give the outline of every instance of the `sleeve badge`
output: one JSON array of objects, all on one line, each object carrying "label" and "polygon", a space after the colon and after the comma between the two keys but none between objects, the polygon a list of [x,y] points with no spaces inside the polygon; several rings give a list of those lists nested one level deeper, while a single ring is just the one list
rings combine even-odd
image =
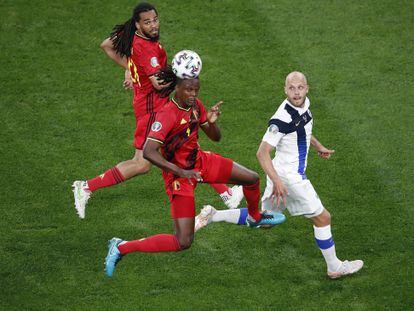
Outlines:
[{"label": "sleeve badge", "polygon": [[151,66],[155,68],[155,67],[159,66],[158,60],[157,57],[152,57],[150,60]]},{"label": "sleeve badge", "polygon": [[271,124],[268,129],[268,132],[275,134],[277,134],[279,131],[279,129],[277,125],[273,124]]},{"label": "sleeve badge", "polygon": [[162,128],[162,124],[160,122],[156,121],[152,124],[151,129],[153,132],[157,132],[161,130]]}]

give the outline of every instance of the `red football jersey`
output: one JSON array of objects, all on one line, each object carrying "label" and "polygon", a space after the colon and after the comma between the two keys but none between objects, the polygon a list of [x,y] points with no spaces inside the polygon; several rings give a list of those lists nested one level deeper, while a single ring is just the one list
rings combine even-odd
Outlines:
[{"label": "red football jersey", "polygon": [[149,78],[152,75],[167,65],[167,54],[159,42],[151,40],[136,34],[133,39],[132,49],[130,58],[128,60],[128,64],[134,87],[134,98],[133,103],[136,113],[142,115],[153,112],[157,112],[168,100],[168,98],[159,100],[159,96],[155,96],[158,100],[154,100],[154,96],[150,96],[155,90]]},{"label": "red football jersey", "polygon": [[195,107],[182,108],[173,98],[165,105],[161,111],[157,113],[155,121],[152,125],[150,133],[148,135],[148,139],[154,140],[163,144],[162,151],[164,157],[170,162],[175,164],[181,168],[186,169],[193,169],[199,157],[198,131],[200,126],[207,123],[207,117],[206,110],[201,101],[197,99]]}]

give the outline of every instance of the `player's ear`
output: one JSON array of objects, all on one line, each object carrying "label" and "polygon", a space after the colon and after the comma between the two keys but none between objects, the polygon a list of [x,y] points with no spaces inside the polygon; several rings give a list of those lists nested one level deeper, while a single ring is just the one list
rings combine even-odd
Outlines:
[{"label": "player's ear", "polygon": [[135,24],[136,29],[139,31],[141,31],[139,23],[136,21]]}]

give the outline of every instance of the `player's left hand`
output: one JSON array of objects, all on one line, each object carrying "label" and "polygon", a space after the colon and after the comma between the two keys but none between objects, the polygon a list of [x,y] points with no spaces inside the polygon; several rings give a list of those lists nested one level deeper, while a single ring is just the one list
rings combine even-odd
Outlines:
[{"label": "player's left hand", "polygon": [[207,121],[210,123],[215,123],[220,115],[221,114],[220,107],[223,102],[224,101],[219,101],[219,102],[209,109],[207,113]]},{"label": "player's left hand", "polygon": [[335,151],[336,150],[331,150],[326,148],[322,146],[323,147],[321,147],[316,151],[318,151],[318,155],[322,158],[327,159],[329,159],[331,156]]}]

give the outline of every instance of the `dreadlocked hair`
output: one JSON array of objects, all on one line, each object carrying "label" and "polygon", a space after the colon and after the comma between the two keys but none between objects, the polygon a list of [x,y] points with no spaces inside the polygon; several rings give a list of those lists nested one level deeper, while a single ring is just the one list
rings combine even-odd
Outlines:
[{"label": "dreadlocked hair", "polygon": [[131,52],[133,39],[136,31],[135,23],[140,21],[140,13],[152,11],[153,10],[158,15],[156,8],[152,5],[143,1],[134,8],[132,17],[123,24],[115,25],[110,35],[110,38],[112,42],[117,54],[128,57],[131,56]]},{"label": "dreadlocked hair", "polygon": [[155,75],[155,77],[159,80],[161,85],[165,85],[169,83],[171,84],[167,87],[162,89],[161,93],[166,96],[170,94],[175,88],[180,79],[175,75],[172,69],[171,65],[167,65],[167,66],[159,70]]}]

